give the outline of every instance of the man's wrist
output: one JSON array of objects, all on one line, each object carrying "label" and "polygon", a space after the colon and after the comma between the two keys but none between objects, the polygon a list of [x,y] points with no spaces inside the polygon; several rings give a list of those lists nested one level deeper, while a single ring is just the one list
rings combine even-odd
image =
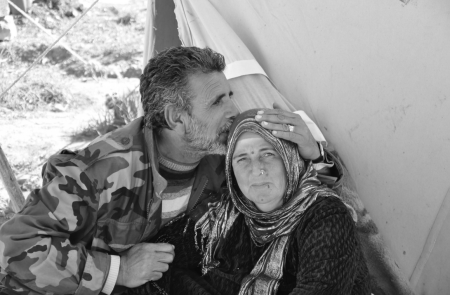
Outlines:
[{"label": "man's wrist", "polygon": [[324,156],[324,152],[323,147],[320,143],[321,142],[317,142],[317,143],[319,150],[319,156],[318,156],[315,158],[311,159],[312,163],[315,164],[321,163],[325,160]]},{"label": "man's wrist", "polygon": [[318,144],[320,150],[321,154],[321,155],[318,159],[312,160],[313,165],[315,170],[317,171],[321,170],[325,168],[330,168],[334,166],[335,164],[334,162],[328,159],[327,154],[322,145],[319,141]]},{"label": "man's wrist", "polygon": [[114,288],[116,284],[119,272],[120,266],[120,256],[114,255],[110,255],[111,260],[110,265],[108,276],[102,290],[102,293],[109,295],[112,291]]}]

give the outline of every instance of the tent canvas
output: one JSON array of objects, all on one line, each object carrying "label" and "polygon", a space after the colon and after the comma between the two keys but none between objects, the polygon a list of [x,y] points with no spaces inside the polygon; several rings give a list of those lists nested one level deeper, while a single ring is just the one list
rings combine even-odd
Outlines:
[{"label": "tent canvas", "polygon": [[[450,261],[441,258],[448,256],[448,235],[450,228],[448,221],[449,175],[450,159],[445,152],[449,150],[450,104],[450,37],[450,2],[443,0],[432,0],[425,2],[411,1],[407,4],[399,1],[381,1],[373,2],[352,0],[342,3],[330,1],[316,2],[288,0],[284,1],[238,0],[221,1],[211,0],[211,4],[245,45],[287,100],[296,109],[304,109],[316,122],[328,140],[334,145],[349,169],[365,204],[378,226],[401,269],[412,281],[418,294],[447,294],[450,290]],[[156,39],[149,38],[148,44],[159,41],[156,33]]]}]

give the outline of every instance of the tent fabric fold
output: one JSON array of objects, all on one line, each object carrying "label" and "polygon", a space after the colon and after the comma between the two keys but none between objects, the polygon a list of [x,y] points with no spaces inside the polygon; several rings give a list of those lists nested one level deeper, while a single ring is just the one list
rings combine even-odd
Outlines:
[{"label": "tent fabric fold", "polygon": [[254,74],[260,74],[266,76],[268,76],[267,75],[263,69],[256,60],[252,59],[253,60],[242,60],[233,62],[227,65],[226,69],[225,69],[224,73],[227,79],[231,79],[236,78],[242,76]]},{"label": "tent fabric fold", "polygon": [[223,54],[227,65],[232,70],[226,69],[225,73],[230,75],[228,77],[236,99],[236,104],[240,112],[250,109],[258,107],[272,108],[273,103],[277,103],[282,109],[293,111],[294,109],[293,105],[285,98],[281,94],[270,81],[262,68],[257,62],[252,54],[245,45],[217,11],[208,1],[204,0],[189,1],[183,0],[175,0],[175,12],[178,23],[179,36],[184,46],[208,47]]}]

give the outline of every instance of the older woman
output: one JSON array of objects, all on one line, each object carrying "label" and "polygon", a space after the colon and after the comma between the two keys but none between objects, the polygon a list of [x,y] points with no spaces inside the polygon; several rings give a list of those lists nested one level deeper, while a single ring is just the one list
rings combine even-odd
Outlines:
[{"label": "older woman", "polygon": [[[370,294],[368,272],[355,230],[350,208],[345,205],[333,191],[321,185],[311,162],[306,162],[301,158],[295,145],[275,137],[254,120],[257,110],[249,110],[236,118],[230,131],[226,165],[228,191],[220,198],[213,196],[201,204],[187,217],[188,223],[184,226],[171,225],[179,228],[178,233],[167,228],[159,240],[174,243],[176,254],[173,269],[159,284],[172,294]],[[198,276],[200,260],[205,276]]]}]

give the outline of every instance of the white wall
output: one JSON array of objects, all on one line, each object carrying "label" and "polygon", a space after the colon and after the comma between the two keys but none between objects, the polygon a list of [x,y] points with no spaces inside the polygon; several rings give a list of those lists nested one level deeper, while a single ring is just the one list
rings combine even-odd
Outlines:
[{"label": "white wall", "polygon": [[[303,109],[315,119],[326,136],[336,147],[357,183],[358,189],[368,210],[379,227],[401,268],[408,277],[412,274],[437,213],[450,184],[450,0],[412,1],[406,5],[397,0],[304,1],[300,0],[210,0],[249,48],[283,94],[297,107]],[[450,259],[441,259],[440,269],[450,273]]]}]

